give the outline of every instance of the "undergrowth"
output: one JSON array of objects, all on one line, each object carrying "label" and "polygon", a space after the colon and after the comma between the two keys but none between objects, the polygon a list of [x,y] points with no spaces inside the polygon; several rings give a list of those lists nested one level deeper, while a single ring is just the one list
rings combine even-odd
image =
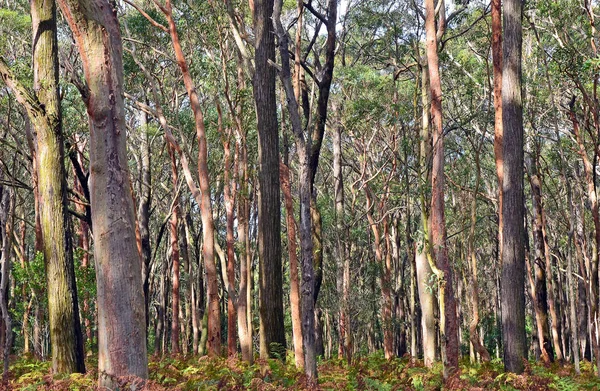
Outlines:
[{"label": "undergrowth", "polygon": [[[367,390],[382,391],[405,390],[409,391],[462,390],[476,391],[491,390],[511,391],[518,390],[544,391],[600,390],[600,380],[594,376],[592,365],[583,362],[581,375],[576,375],[571,365],[545,367],[535,363],[529,363],[524,374],[518,375],[503,372],[502,362],[498,360],[484,364],[471,364],[467,361],[462,362],[460,371],[444,382],[441,365],[437,364],[432,368],[425,368],[420,360],[406,358],[387,361],[381,354],[355,358],[351,364],[339,359],[326,360],[319,363],[319,390]],[[304,375],[294,367],[292,356],[288,356],[287,365],[278,360],[258,360],[252,365],[234,359],[178,356],[176,357],[150,358],[149,369],[150,379],[143,388],[148,391],[175,390],[188,391],[195,390],[255,390],[259,391],[282,390],[307,390]],[[87,362],[88,374],[58,375],[52,377],[49,362],[38,361],[29,357],[15,358],[10,367],[10,378],[0,388],[7,390],[71,390],[75,391],[96,390],[96,358],[90,357]],[[122,390],[131,390],[132,379],[122,379]]]}]

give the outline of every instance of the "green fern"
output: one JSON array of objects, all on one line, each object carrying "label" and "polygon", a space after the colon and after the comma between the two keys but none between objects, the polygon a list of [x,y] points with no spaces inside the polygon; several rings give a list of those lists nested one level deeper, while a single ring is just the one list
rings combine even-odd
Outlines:
[{"label": "green fern", "polygon": [[564,378],[560,378],[553,382],[550,386],[554,388],[558,391],[573,391],[578,390],[580,389],[578,384],[577,384],[573,378],[567,377],[562,377]]}]

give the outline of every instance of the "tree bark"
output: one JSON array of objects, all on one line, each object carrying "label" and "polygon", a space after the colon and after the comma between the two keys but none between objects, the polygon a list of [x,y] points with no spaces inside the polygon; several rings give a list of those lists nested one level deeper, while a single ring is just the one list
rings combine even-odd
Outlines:
[{"label": "tree bark", "polygon": [[137,216],[141,242],[142,256],[142,274],[146,320],[146,331],[148,330],[149,322],[149,303],[150,299],[149,294],[150,268],[150,264],[152,257],[149,222],[150,218],[150,210],[152,199],[151,157],[147,114],[140,110],[140,140],[141,158],[140,175],[139,198]]},{"label": "tree bark", "polygon": [[531,186],[533,217],[532,226],[535,252],[534,261],[534,272],[535,294],[534,307],[536,319],[540,352],[542,361],[547,364],[554,361],[554,354],[550,337],[549,321],[548,316],[548,293],[546,281],[545,249],[542,228],[542,203],[541,180],[537,168],[537,162],[534,161],[529,163],[529,177]]},{"label": "tree bark", "polygon": [[14,216],[15,200],[14,190],[0,185],[0,290],[0,310],[2,318],[3,334],[2,344],[3,370],[3,380],[8,382],[9,370],[9,356],[13,338],[12,333],[12,322],[8,306],[8,282],[10,277],[12,249],[12,236]]},{"label": "tree bark", "polygon": [[171,208],[171,214],[169,222],[170,247],[172,267],[172,281],[171,304],[171,354],[178,354],[180,350],[179,331],[180,273],[179,228],[179,217],[180,213],[178,188],[179,184],[179,177],[177,165],[176,152],[174,148],[170,145],[167,145],[171,166],[171,177],[174,199]]},{"label": "tree bark", "polygon": [[135,217],[126,152],[126,133],[123,94],[123,75],[122,46],[119,24],[110,2],[103,0],[59,0],[60,7],[72,31],[80,53],[87,83],[86,100],[87,109],[90,119],[90,189],[96,265],[99,342],[99,387],[116,388],[118,376],[135,376],[145,379],[148,375],[141,261],[135,238]]},{"label": "tree bark", "polygon": [[502,240],[503,222],[502,208],[503,169],[503,135],[502,112],[502,13],[501,7],[502,0],[492,0],[491,5],[492,33],[493,83],[494,105],[494,150],[498,188],[498,224],[499,258],[502,259]]},{"label": "tree bark", "polygon": [[502,91],[503,149],[503,161],[504,173],[502,193],[503,200],[502,211],[503,219],[502,242],[502,275],[501,282],[502,328],[504,347],[504,365],[508,372],[523,373],[526,356],[524,280],[525,271],[523,169],[523,125],[521,71],[522,25],[522,0],[504,0],[504,29]]},{"label": "tree bark", "polygon": [[445,378],[458,368],[459,349],[458,334],[458,321],[453,286],[453,273],[448,258],[446,243],[446,228],[444,212],[444,160],[442,102],[442,95],[437,48],[437,44],[435,20],[435,8],[433,0],[426,0],[426,19],[427,57],[430,80],[431,102],[431,110],[433,126],[433,156],[431,210],[431,227],[432,245],[437,267],[443,272],[443,278],[439,281],[440,299],[440,326],[442,350],[442,359],[444,366],[444,372]]},{"label": "tree bark", "polygon": [[288,240],[289,268],[290,268],[290,306],[291,312],[295,362],[298,369],[304,369],[304,356],[302,342],[302,330],[300,306],[300,292],[298,278],[298,265],[296,235],[296,222],[294,217],[293,202],[291,190],[289,167],[282,162],[280,165],[280,180],[285,203]]},{"label": "tree bark", "polygon": [[260,327],[260,355],[263,359],[277,354],[281,359],[285,359],[285,341],[283,303],[282,255],[280,234],[281,230],[280,218],[281,214],[279,171],[279,142],[275,86],[276,78],[275,69],[270,63],[275,61],[275,36],[273,32],[272,16],[274,4],[273,0],[255,0],[254,5],[255,58],[255,73],[253,82],[259,144],[258,153],[258,177],[259,181],[258,202],[258,224]]},{"label": "tree bark", "polygon": [[[578,146],[578,152],[583,162],[586,184],[587,182],[587,193],[588,199],[591,205],[591,211],[594,224],[595,235],[592,244],[592,254],[591,265],[587,268],[581,267],[582,270],[589,270],[588,275],[587,292],[589,312],[588,319],[592,320],[589,324],[588,331],[592,333],[594,321],[598,315],[598,267],[600,247],[600,213],[594,180],[594,168],[587,155],[580,130],[578,120],[574,110],[574,97],[570,104],[570,109],[569,114]],[[594,354],[600,364],[600,342],[593,336],[590,341],[594,350]],[[600,366],[597,373],[600,377]],[[586,246],[581,246],[583,250]]]},{"label": "tree bark", "polygon": [[348,316],[349,294],[349,257],[347,244],[348,236],[348,231],[346,227],[344,205],[345,201],[344,196],[344,184],[342,166],[342,125],[338,123],[333,130],[333,170],[335,195],[336,249],[336,273],[337,277],[336,281],[336,285],[339,303],[339,353],[340,358],[344,358],[349,364],[351,361],[351,339],[350,320]]},{"label": "tree bark", "polygon": [[216,263],[215,265],[214,226],[210,193],[210,182],[208,168],[208,157],[206,133],[204,121],[204,117],[196,89],[187,64],[180,42],[175,22],[173,18],[171,1],[167,0],[165,6],[160,8],[168,22],[168,28],[177,62],[183,77],[184,83],[190,102],[194,117],[198,150],[198,166],[199,190],[195,185],[189,171],[187,160],[183,161],[183,151],[177,147],[174,138],[170,137],[171,145],[176,148],[182,161],[187,184],[200,208],[201,212],[203,243],[203,255],[206,272],[208,304],[207,308],[208,314],[208,330],[207,339],[208,354],[212,356],[220,356],[221,342],[220,311]]},{"label": "tree bark", "polygon": [[305,362],[305,371],[308,387],[315,387],[317,383],[317,367],[315,343],[315,307],[314,298],[315,280],[313,258],[313,244],[311,232],[312,226],[310,206],[311,194],[311,180],[309,160],[309,153],[311,149],[311,138],[304,135],[300,117],[298,103],[294,95],[294,90],[292,85],[288,46],[288,37],[281,22],[282,0],[276,0],[273,12],[273,25],[277,35],[281,62],[280,78],[283,85],[287,101],[287,106],[296,143],[299,165],[300,227],[300,233],[302,268],[302,279],[301,286],[302,298],[301,302],[302,332]]},{"label": "tree bark", "polygon": [[422,235],[417,238],[415,245],[415,262],[418,294],[422,314],[421,321],[423,357],[425,366],[432,367],[435,360],[437,347],[436,322],[435,318],[436,304],[434,297],[434,291],[431,285],[433,272],[431,266],[429,248],[430,239],[429,234],[429,207],[426,202],[426,195],[427,183],[430,179],[430,168],[427,163],[431,148],[429,97],[429,81],[427,65],[421,67],[422,124],[420,137],[419,156],[419,189]]},{"label": "tree bark", "polygon": [[62,129],[62,121],[58,85],[58,49],[56,25],[56,4],[52,1],[35,1],[31,2],[32,26],[34,39],[33,50],[34,94],[27,89],[16,80],[4,62],[0,62],[0,73],[7,84],[14,92],[18,101],[23,105],[36,132],[34,161],[37,209],[40,223],[41,240],[45,263],[48,288],[48,302],[50,329],[50,336],[52,344],[52,366],[55,373],[85,372],[83,338],[81,328],[74,270],[72,236],[66,196],[67,189]]},{"label": "tree bark", "polygon": [[480,162],[480,153],[483,139],[480,147],[476,149],[475,154],[476,177],[475,182],[475,188],[473,192],[473,199],[471,205],[471,223],[468,242],[468,258],[471,264],[471,289],[472,311],[472,318],[469,324],[469,339],[474,349],[481,358],[482,362],[489,362],[491,358],[489,353],[480,341],[477,329],[479,322],[479,293],[478,274],[476,253],[474,243],[477,218],[477,196],[479,189],[481,171]]},{"label": "tree bark", "polygon": [[240,160],[239,167],[240,171],[239,175],[240,180],[240,195],[238,198],[238,240],[242,250],[240,253],[240,279],[239,284],[237,313],[238,325],[238,329],[243,360],[250,363],[253,363],[253,348],[251,332],[251,322],[250,309],[251,305],[250,294],[251,280],[250,282],[252,257],[250,251],[249,223],[250,215],[250,205],[249,196],[250,190],[248,170],[246,137],[243,133],[240,138]]}]

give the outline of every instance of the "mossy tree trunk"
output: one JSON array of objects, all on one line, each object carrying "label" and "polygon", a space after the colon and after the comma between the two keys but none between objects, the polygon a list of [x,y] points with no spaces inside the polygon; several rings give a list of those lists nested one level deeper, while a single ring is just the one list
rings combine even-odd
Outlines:
[{"label": "mossy tree trunk", "polygon": [[66,196],[67,189],[65,168],[61,113],[58,86],[58,49],[56,23],[56,5],[54,1],[31,1],[32,26],[34,39],[33,45],[33,59],[34,91],[30,91],[19,82],[12,74],[4,62],[0,63],[0,73],[9,87],[26,110],[37,136],[34,141],[35,157],[36,196],[38,207],[41,232],[42,251],[44,256],[48,289],[48,307],[52,353],[52,366],[55,373],[85,372],[83,339],[80,321],[73,260],[73,249],[71,229]]}]

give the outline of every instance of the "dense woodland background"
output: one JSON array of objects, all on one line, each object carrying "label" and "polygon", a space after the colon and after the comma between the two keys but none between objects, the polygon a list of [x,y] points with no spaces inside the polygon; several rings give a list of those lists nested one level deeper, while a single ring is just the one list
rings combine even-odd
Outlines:
[{"label": "dense woodland background", "polygon": [[[226,376],[196,358],[206,355],[223,367],[234,365],[217,357],[235,357],[248,366],[259,357],[254,377],[265,379],[266,361],[272,374],[298,369],[281,387],[342,387],[351,375],[335,380],[335,368],[374,374],[379,383],[417,389],[414,367],[434,373],[451,388],[465,387],[472,366],[492,361],[494,370],[530,374],[536,362],[571,375],[600,373],[600,297],[599,293],[600,215],[597,194],[600,135],[598,6],[592,0],[418,1],[396,0],[263,0],[239,1],[122,0],[5,0],[0,7],[0,232],[1,236],[0,332],[5,378],[17,382],[25,358],[56,375],[89,370],[98,386],[112,389],[150,377],[167,368],[190,366],[192,373],[157,378],[170,386],[203,372],[242,383],[214,383],[217,388],[257,386],[234,369]],[[539,379],[510,386],[531,389],[548,385]],[[497,372],[486,387],[509,386]],[[359,379],[347,387],[379,389]]]}]

